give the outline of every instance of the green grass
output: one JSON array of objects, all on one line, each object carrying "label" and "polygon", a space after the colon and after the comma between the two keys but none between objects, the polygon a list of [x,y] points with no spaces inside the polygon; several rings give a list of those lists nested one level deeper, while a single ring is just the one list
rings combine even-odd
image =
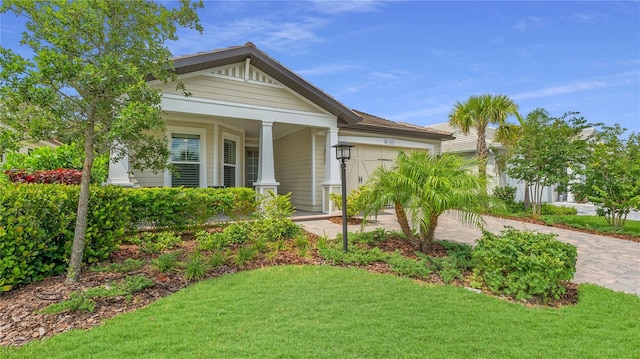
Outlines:
[{"label": "green grass", "polygon": [[554,224],[558,223],[577,228],[594,230],[605,233],[611,233],[626,234],[640,237],[640,221],[626,220],[624,229],[617,229],[608,225],[604,217],[597,216],[575,215],[545,215],[540,217],[546,224]]},{"label": "green grass", "polygon": [[558,309],[526,307],[456,287],[421,285],[409,279],[389,275],[373,274],[360,269],[319,266],[282,266],[242,272],[200,282],[135,312],[116,317],[89,331],[76,330],[18,348],[0,348],[0,358],[327,358],[522,358],[637,358],[640,347],[640,297],[629,294],[618,293],[592,285],[581,285],[579,305]]}]

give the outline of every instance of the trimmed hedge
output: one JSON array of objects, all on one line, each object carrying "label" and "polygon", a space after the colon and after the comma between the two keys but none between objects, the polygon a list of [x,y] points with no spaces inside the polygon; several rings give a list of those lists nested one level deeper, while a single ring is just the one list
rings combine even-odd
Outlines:
[{"label": "trimmed hedge", "polygon": [[252,189],[237,187],[224,189],[202,188],[144,188],[127,190],[126,194],[131,207],[132,226],[144,225],[156,228],[169,228],[180,229],[190,226],[203,225],[208,220],[218,215],[223,214],[235,219],[240,216],[245,216],[255,211],[257,206],[256,195]]},{"label": "trimmed hedge", "polygon": [[480,287],[485,286],[495,293],[499,293],[514,297],[519,300],[539,296],[545,301],[550,297],[558,298],[565,293],[566,289],[564,282],[571,280],[576,270],[577,250],[575,246],[556,240],[557,235],[517,230],[513,228],[508,228],[496,235],[485,231],[483,235],[478,241],[472,252],[472,256],[475,263],[474,272],[474,286]]},{"label": "trimmed hedge", "polygon": [[[41,280],[48,276],[63,273],[67,267],[73,239],[79,191],[79,186],[54,184],[7,184],[0,187],[0,294],[18,285]],[[140,225],[150,225],[157,228],[182,228],[195,225],[202,225],[207,220],[219,214],[225,214],[234,218],[238,215],[246,215],[256,209],[255,191],[246,188],[213,189],[159,188],[129,189],[113,186],[92,186],[90,198],[84,257],[86,264],[105,260],[116,247],[125,230],[135,228]]]},{"label": "trimmed hedge", "polygon": [[[73,239],[79,191],[79,186],[51,184],[8,184],[1,188],[0,197],[0,293],[9,290],[16,285],[41,280],[48,276],[63,273],[66,269]],[[84,258],[84,262],[97,262],[106,259],[115,248],[117,240],[123,233],[130,220],[129,215],[129,206],[121,188],[93,186],[91,192]]]}]

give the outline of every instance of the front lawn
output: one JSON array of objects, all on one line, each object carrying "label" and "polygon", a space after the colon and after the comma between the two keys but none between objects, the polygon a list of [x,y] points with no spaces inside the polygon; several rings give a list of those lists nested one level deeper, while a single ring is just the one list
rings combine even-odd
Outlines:
[{"label": "front lawn", "polygon": [[547,225],[561,224],[580,229],[592,230],[607,234],[623,234],[640,237],[640,221],[630,220],[626,220],[624,228],[622,229],[615,228],[608,225],[604,217],[598,216],[576,215],[544,215],[540,217]]},{"label": "front lawn", "polygon": [[143,309],[116,317],[91,330],[76,330],[17,348],[0,348],[1,358],[241,358],[449,358],[453,357],[636,358],[640,347],[640,297],[629,294],[618,293],[593,285],[580,285],[580,303],[558,309],[526,306],[475,293],[460,287],[422,284],[410,279],[389,275],[371,273],[360,269],[322,266],[278,266],[237,273],[203,281],[155,302]]}]

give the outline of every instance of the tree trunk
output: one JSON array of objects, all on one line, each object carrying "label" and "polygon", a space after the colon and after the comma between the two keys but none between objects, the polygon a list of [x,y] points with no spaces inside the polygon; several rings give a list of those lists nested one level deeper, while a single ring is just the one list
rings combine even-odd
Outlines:
[{"label": "tree trunk", "polygon": [[401,203],[396,201],[394,204],[395,211],[397,219],[403,233],[407,238],[408,242],[413,245],[418,242],[412,231],[410,226],[405,212],[403,207]]},{"label": "tree trunk", "polygon": [[487,191],[487,169],[486,171],[487,163],[488,151],[486,141],[485,132],[485,128],[477,128],[477,140],[476,155],[479,160],[478,171],[478,175],[483,184],[484,193],[488,192]]},{"label": "tree trunk", "polygon": [[525,181],[524,186],[524,206],[525,210],[528,210],[529,209],[531,205],[530,194],[530,185],[529,183]]},{"label": "tree trunk", "polygon": [[439,215],[433,214],[430,217],[428,226],[426,230],[426,233],[422,236],[419,248],[421,252],[426,253],[429,251],[434,242],[435,238],[435,232],[438,222]]},{"label": "tree trunk", "polygon": [[88,208],[90,193],[90,186],[91,172],[94,159],[93,143],[94,131],[93,121],[90,121],[85,132],[85,143],[84,150],[85,156],[82,173],[75,228],[71,254],[66,280],[67,283],[73,283],[78,282],[81,271],[84,251],[88,216]]}]

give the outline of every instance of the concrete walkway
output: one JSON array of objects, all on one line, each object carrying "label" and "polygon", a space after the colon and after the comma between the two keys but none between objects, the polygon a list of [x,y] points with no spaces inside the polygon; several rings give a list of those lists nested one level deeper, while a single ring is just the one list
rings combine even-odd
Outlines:
[{"label": "concrete walkway", "polygon": [[[526,229],[543,233],[554,233],[558,235],[558,239],[576,246],[578,251],[577,267],[573,282],[580,283],[592,283],[618,291],[640,295],[640,243],[602,236],[503,219],[485,216],[487,229],[493,233],[497,233],[507,226],[519,229]],[[481,231],[475,228],[464,226],[457,220],[454,214],[445,214],[440,217],[436,233],[436,239],[472,244],[481,236]],[[342,226],[323,219],[316,220],[299,218],[297,222],[310,232],[322,236],[333,238],[342,231]],[[364,227],[364,231],[371,231],[379,227],[389,230],[401,231],[393,213],[385,212],[369,223]],[[356,232],[361,230],[361,226],[352,225],[347,227],[349,232]]]}]

